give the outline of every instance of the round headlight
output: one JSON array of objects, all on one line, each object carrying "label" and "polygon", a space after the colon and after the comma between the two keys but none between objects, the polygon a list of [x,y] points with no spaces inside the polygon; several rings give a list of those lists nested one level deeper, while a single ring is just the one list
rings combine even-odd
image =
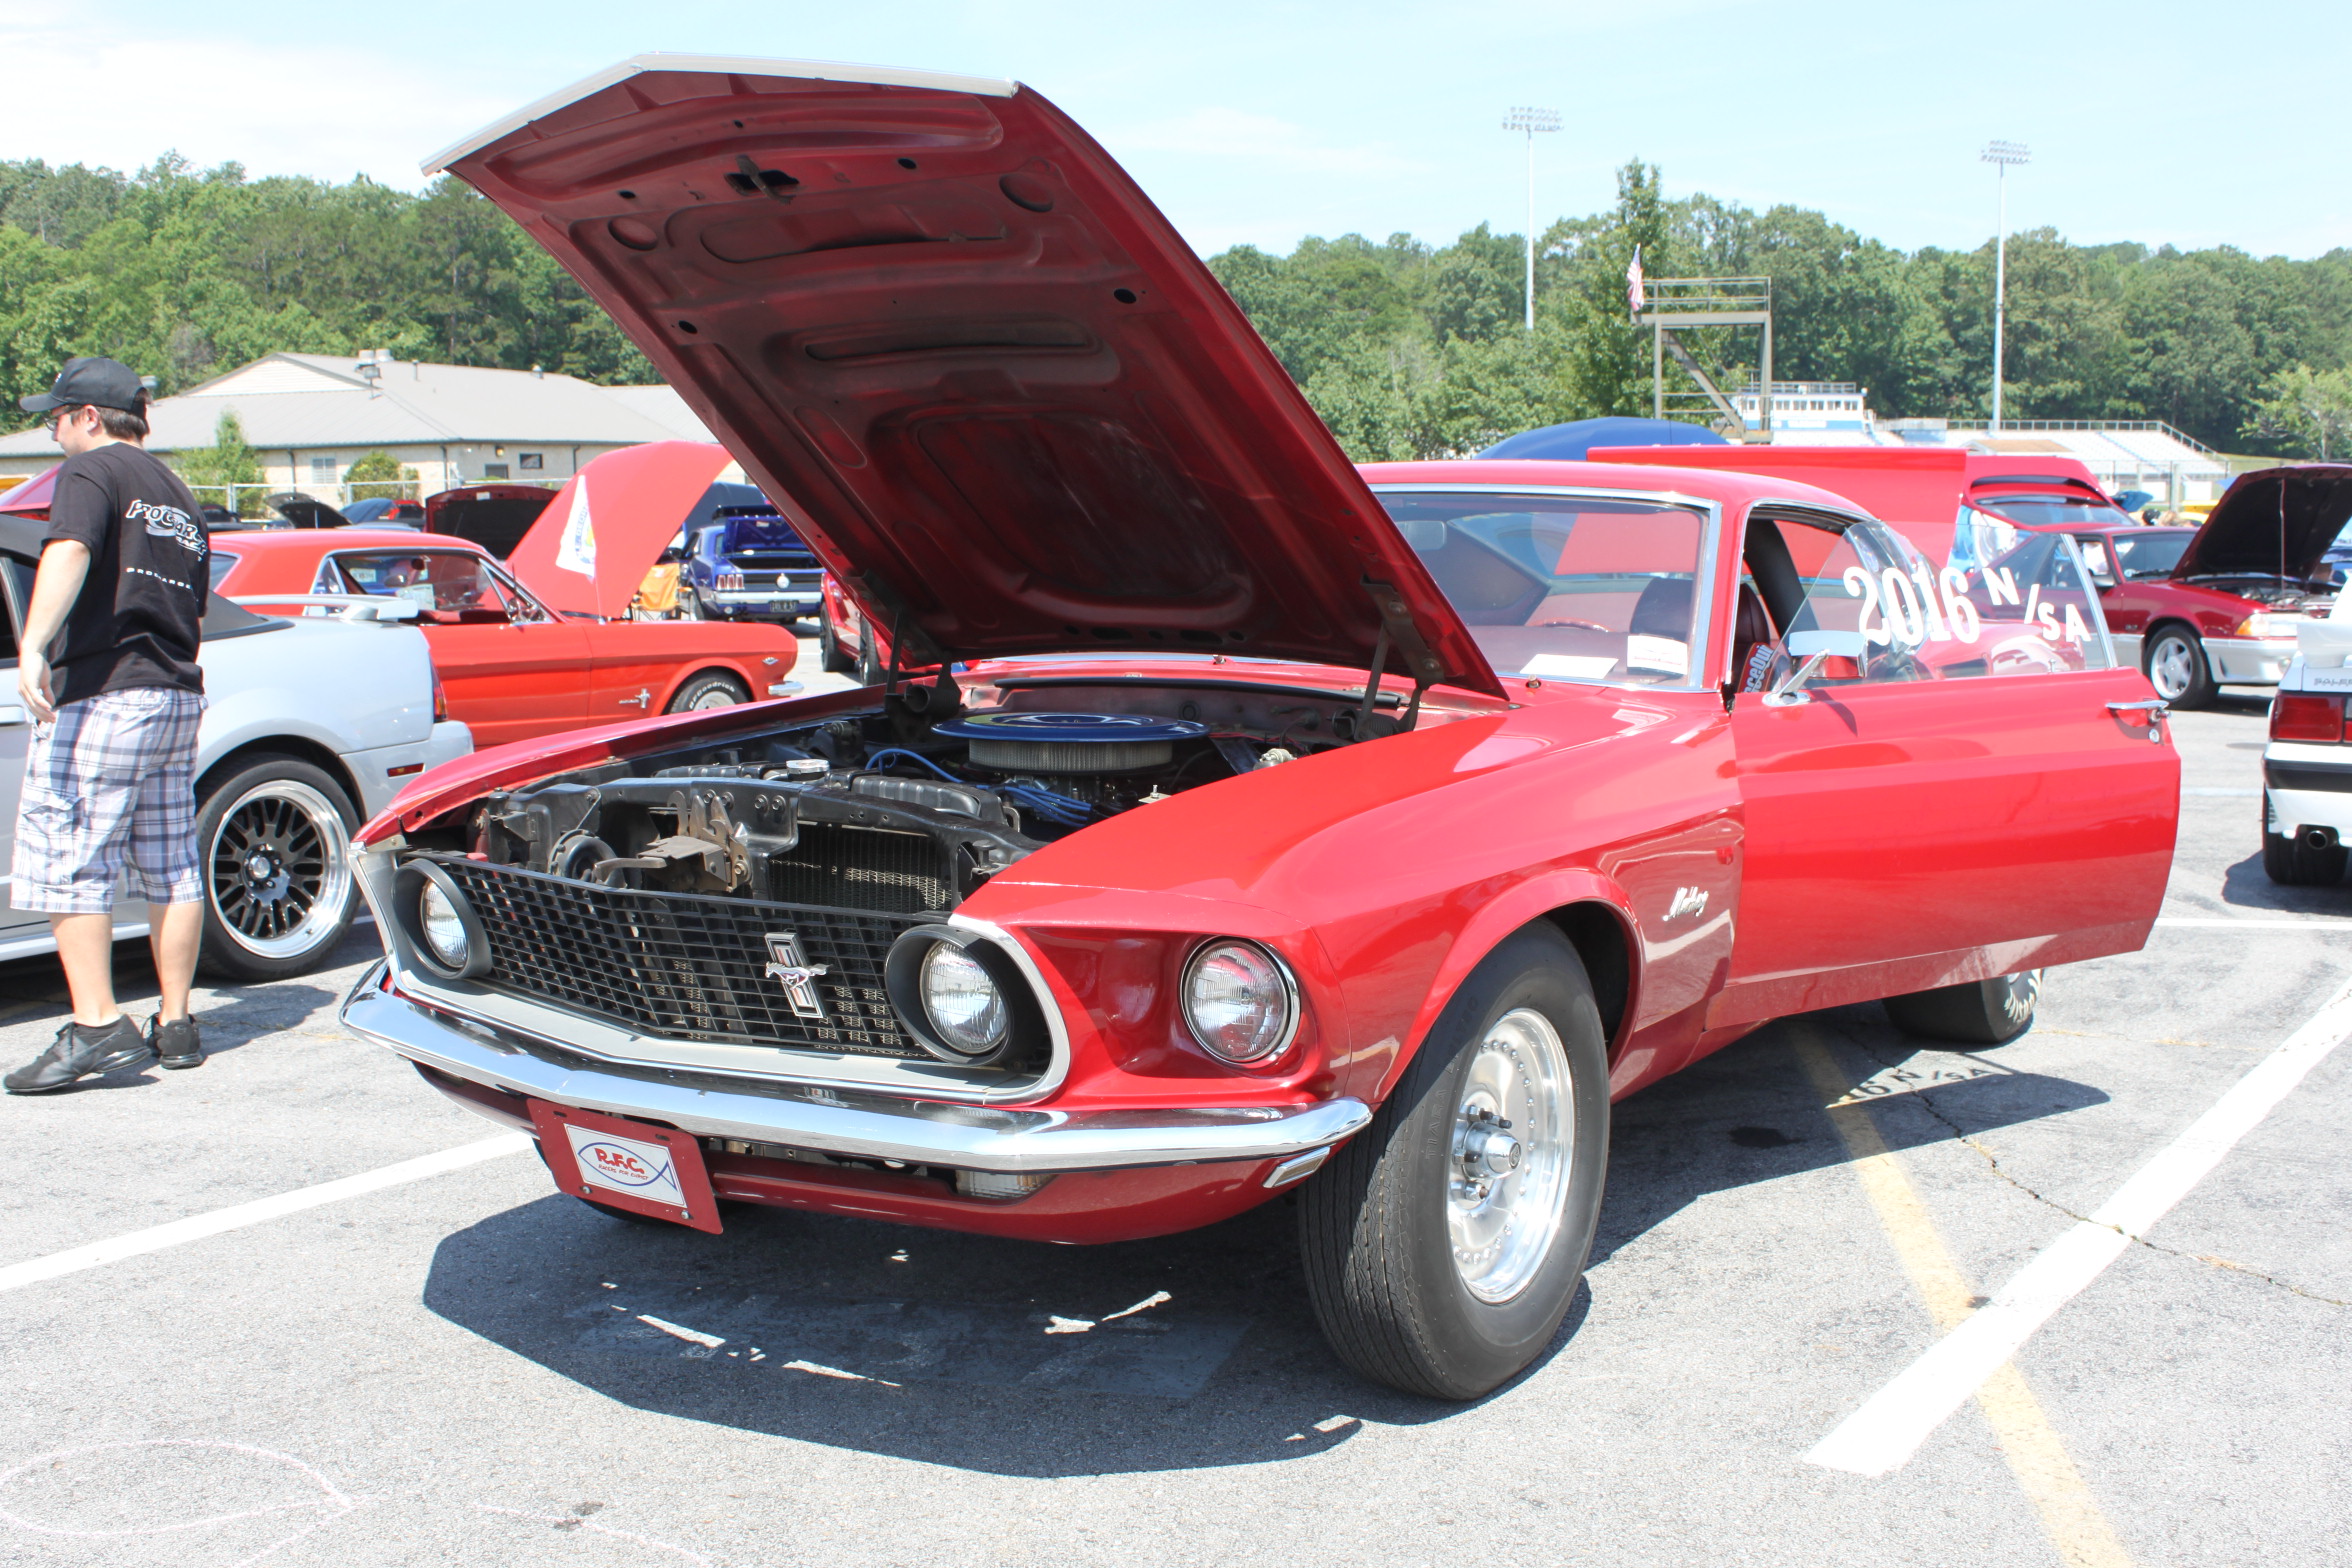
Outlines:
[{"label": "round headlight", "polygon": [[974,1056],[984,1055],[1003,1042],[1011,1026],[1010,1009],[995,979],[979,961],[954,944],[941,942],[933,944],[921,963],[919,986],[923,1009],[934,1032],[942,1042],[959,1051]]},{"label": "round headlight", "polygon": [[1256,1063],[1276,1055],[1288,1045],[1297,1027],[1297,995],[1286,969],[1270,952],[1248,941],[1224,940],[1207,943],[1191,958],[1183,981],[1183,1008],[1187,1024],[1197,1041],[1214,1055],[1234,1063]]},{"label": "round headlight", "polygon": [[464,922],[452,900],[437,883],[428,881],[423,884],[418,907],[420,933],[435,958],[452,970],[464,971],[473,955]]}]

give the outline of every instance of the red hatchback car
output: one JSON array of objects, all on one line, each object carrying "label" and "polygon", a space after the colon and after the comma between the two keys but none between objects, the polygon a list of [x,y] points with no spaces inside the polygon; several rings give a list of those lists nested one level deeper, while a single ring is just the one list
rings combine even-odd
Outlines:
[{"label": "red hatchback car", "polygon": [[1563,1323],[1596,1232],[1612,1103],[1781,1015],[1881,997],[1913,1029],[1989,1045],[2030,1025],[2042,967],[2137,948],[2153,924],[2171,860],[2179,768],[2145,680],[2116,665],[2071,540],[2035,534],[1969,572],[1939,567],[1833,494],[1747,475],[1574,463],[1466,462],[1355,468],[1186,242],[1080,128],[1018,84],[751,61],[673,64],[646,56],[457,147],[445,162],[546,242],[735,451],[918,675],[759,710],[679,715],[492,751],[431,775],[363,831],[358,866],[390,950],[344,1004],[347,1025],[410,1059],[437,1090],[536,1139],[558,1188],[606,1211],[719,1231],[722,1198],[1059,1243],[1120,1241],[1202,1226],[1296,1190],[1308,1294],[1337,1352],[1372,1379],[1437,1398],[1472,1398],[1524,1369]]}]

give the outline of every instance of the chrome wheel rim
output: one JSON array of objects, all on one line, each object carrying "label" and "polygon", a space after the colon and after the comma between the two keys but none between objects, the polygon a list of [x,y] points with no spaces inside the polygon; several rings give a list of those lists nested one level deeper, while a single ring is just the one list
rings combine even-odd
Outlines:
[{"label": "chrome wheel rim", "polygon": [[2196,652],[2183,640],[2174,635],[2159,642],[2150,660],[2150,677],[2160,696],[2168,700],[2176,699],[2188,689],[2194,678]]},{"label": "chrome wheel rim", "polygon": [[1462,1284],[1476,1298],[1487,1303],[1504,1303],[1526,1290],[1548,1256],[1560,1231],[1574,1149],[1573,1088],[1563,1043],[1549,1018],[1521,1007],[1496,1020],[1479,1043],[1465,1073],[1454,1119],[1447,1171],[1447,1219],[1453,1259]]},{"label": "chrome wheel rim", "polygon": [[696,697],[687,707],[685,711],[699,711],[739,705],[739,701],[731,690],[723,686],[713,686]]},{"label": "chrome wheel rim", "polygon": [[223,814],[207,846],[207,893],[223,931],[242,949],[261,958],[286,959],[308,955],[340,927],[352,893],[352,874],[347,863],[348,831],[335,805],[318,790],[294,780],[262,782],[236,799]]}]

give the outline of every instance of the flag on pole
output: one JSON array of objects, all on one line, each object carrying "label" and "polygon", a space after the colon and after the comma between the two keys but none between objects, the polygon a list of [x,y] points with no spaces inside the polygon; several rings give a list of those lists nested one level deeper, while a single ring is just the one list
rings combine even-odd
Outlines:
[{"label": "flag on pole", "polygon": [[1646,304],[1645,281],[1641,258],[1641,248],[1638,244],[1626,273],[1630,319],[1637,321]]},{"label": "flag on pole", "polygon": [[560,569],[593,579],[596,571],[596,544],[585,473],[573,480],[573,493],[567,518],[556,548],[554,564]]}]

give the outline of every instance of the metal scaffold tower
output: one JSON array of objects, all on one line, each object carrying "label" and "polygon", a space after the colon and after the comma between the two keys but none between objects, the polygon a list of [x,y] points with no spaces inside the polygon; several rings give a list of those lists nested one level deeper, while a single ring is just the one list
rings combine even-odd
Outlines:
[{"label": "metal scaffold tower", "polygon": [[[1647,279],[1645,309],[1635,319],[1653,329],[1654,416],[1663,419],[1675,413],[1705,413],[1734,440],[1771,441],[1773,403],[1771,279],[1761,277]],[[1760,329],[1757,375],[1759,424],[1753,431],[1732,400],[1738,383],[1727,393],[1724,386],[1742,366],[1708,350],[1737,341],[1728,334],[1709,334],[1713,342],[1688,343],[1680,334],[1699,328],[1750,328]],[[1696,389],[1668,388],[1665,366],[1670,357]]]}]

